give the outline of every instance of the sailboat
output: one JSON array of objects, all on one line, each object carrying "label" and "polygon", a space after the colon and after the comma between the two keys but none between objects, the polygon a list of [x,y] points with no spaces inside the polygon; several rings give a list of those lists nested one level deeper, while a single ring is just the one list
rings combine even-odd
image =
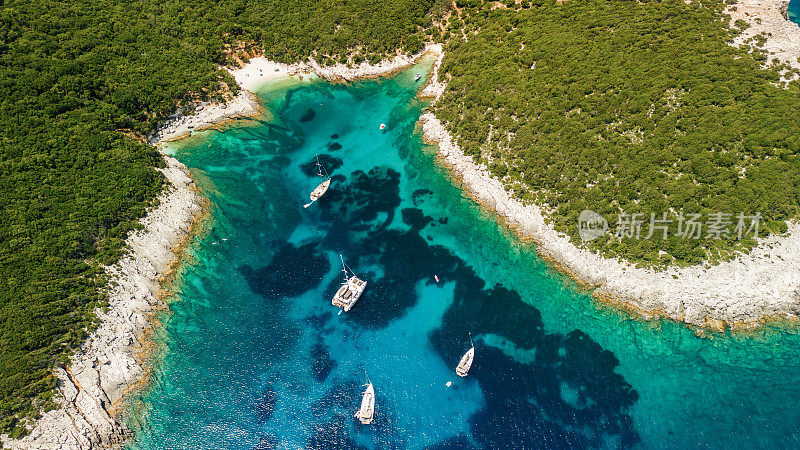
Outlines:
[{"label": "sailboat", "polygon": [[416,74],[414,79],[415,81],[419,81],[421,77],[421,75],[420,74]]},{"label": "sailboat", "polygon": [[344,279],[345,280],[332,299],[331,303],[346,312],[350,310],[362,294],[366,286],[367,282],[357,277],[352,271],[348,271],[348,268],[344,262],[341,254],[340,259],[343,265]]},{"label": "sailboat", "polygon": [[474,358],[475,350],[474,343],[472,343],[471,334],[470,339],[472,345],[470,349],[463,355],[458,365],[455,370],[457,375],[461,377],[466,377],[472,365]]},{"label": "sailboat", "polygon": [[384,130],[386,128],[386,124],[385,123],[381,123],[379,128],[380,130]]},{"label": "sailboat", "polygon": [[371,424],[373,420],[374,416],[375,393],[374,388],[372,383],[368,381],[368,385],[362,397],[360,409],[356,412],[354,416],[359,419],[362,424]]},{"label": "sailboat", "polygon": [[331,182],[331,178],[325,170],[325,175],[323,175],[323,168],[319,161],[318,154],[316,157],[316,163],[318,170],[318,176],[324,180],[309,194],[311,202],[304,204],[303,208],[307,208],[324,195],[327,191]]}]

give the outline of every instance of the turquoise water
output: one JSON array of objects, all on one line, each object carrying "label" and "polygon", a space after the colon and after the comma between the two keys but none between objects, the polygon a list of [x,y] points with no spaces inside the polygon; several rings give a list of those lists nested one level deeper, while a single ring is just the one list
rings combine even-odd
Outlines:
[{"label": "turquoise water", "polygon": [[800,23],[800,0],[790,0],[789,3],[787,12],[790,20],[796,23]]},{"label": "turquoise water", "polygon": [[[517,242],[450,183],[414,129],[424,103],[415,97],[414,74],[428,71],[429,61],[389,79],[337,85],[316,81],[273,83],[259,94],[271,117],[239,123],[223,131],[205,131],[169,149],[194,172],[213,204],[208,230],[192,246],[169,311],[154,337],[161,350],[153,357],[152,386],[132,400],[127,422],[137,432],[130,449],[403,448],[536,448],[797,447],[800,391],[800,339],[792,333],[769,327],[757,336],[698,338],[691,330],[670,322],[639,322],[599,305],[542,261],[531,247]],[[329,301],[340,281],[339,253],[370,284],[351,312],[339,315]],[[377,392],[376,423],[366,427],[353,419],[368,374]],[[334,178],[329,192],[315,206],[301,208],[319,180],[312,175],[316,153]],[[476,343],[476,359],[469,377],[460,380],[452,370],[469,346],[469,332]]]}]

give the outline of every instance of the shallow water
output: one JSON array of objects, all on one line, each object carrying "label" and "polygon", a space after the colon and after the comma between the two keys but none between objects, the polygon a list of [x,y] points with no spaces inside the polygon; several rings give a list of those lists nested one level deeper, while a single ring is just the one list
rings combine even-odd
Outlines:
[{"label": "shallow water", "polygon": [[[429,60],[390,79],[335,86],[318,80],[272,84],[260,93],[270,119],[240,122],[224,131],[205,131],[170,147],[175,156],[191,168],[213,203],[211,223],[191,248],[173,303],[155,337],[161,351],[155,356],[152,386],[132,400],[127,422],[137,432],[130,449],[199,448],[486,448],[592,448],[702,446],[768,447],[797,445],[800,339],[794,334],[770,327],[754,337],[697,338],[691,330],[670,322],[640,322],[598,305],[541,260],[530,246],[521,245],[451,184],[415,131],[415,123],[426,104],[415,97],[414,74],[428,72]],[[340,253],[352,269],[370,283],[351,312],[340,315],[329,302],[341,279]],[[367,375],[377,391],[376,424],[366,427],[353,419]],[[316,153],[334,178],[327,196],[306,210],[301,207],[320,180],[313,174]],[[476,359],[469,376],[460,380],[452,370],[469,346],[469,332],[476,344]]]},{"label": "shallow water", "polygon": [[787,10],[787,14],[790,20],[796,23],[800,23],[800,0],[790,0]]}]

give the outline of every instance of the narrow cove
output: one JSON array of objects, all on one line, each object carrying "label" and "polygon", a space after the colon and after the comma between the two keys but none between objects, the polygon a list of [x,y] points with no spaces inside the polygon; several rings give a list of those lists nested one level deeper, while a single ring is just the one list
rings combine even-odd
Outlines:
[{"label": "narrow cove", "polygon": [[[796,335],[772,327],[761,336],[697,338],[690,329],[670,322],[643,323],[600,307],[540,259],[532,247],[520,244],[454,186],[434,162],[435,149],[423,145],[414,125],[426,103],[416,98],[415,74],[429,70],[428,60],[391,78],[336,85],[318,81],[272,83],[258,92],[271,117],[238,122],[222,131],[206,131],[170,146],[171,153],[191,169],[213,204],[208,229],[192,246],[172,303],[155,338],[161,351],[153,360],[152,386],[131,400],[128,422],[137,435],[128,448],[420,448],[440,445],[444,448],[502,447],[513,441],[517,447],[661,447],[665,444],[767,447],[796,438],[800,342]],[[329,302],[340,281],[339,253],[369,285],[352,311],[341,315]],[[376,423],[365,427],[354,419],[367,373],[377,394]],[[316,154],[334,179],[326,196],[308,209],[301,208],[318,182],[314,163]],[[452,370],[469,345],[468,332],[475,338],[477,356],[469,377],[460,380]]]}]

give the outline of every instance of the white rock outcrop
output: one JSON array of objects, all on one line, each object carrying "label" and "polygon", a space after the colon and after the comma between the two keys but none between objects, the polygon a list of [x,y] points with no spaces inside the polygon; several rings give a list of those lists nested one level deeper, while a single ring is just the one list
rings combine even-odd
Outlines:
[{"label": "white rock outcrop", "polygon": [[[734,27],[737,20],[742,20],[749,25],[740,35],[735,38],[733,44],[740,47],[748,40],[756,36],[760,35],[766,40],[761,48],[769,53],[768,63],[777,58],[781,63],[786,64],[794,68],[800,68],[799,56],[800,58],[800,28],[797,24],[790,21],[787,16],[788,0],[738,0],[737,2],[728,6],[725,12],[731,16],[731,27]],[[749,45],[756,46],[752,41]]]}]

